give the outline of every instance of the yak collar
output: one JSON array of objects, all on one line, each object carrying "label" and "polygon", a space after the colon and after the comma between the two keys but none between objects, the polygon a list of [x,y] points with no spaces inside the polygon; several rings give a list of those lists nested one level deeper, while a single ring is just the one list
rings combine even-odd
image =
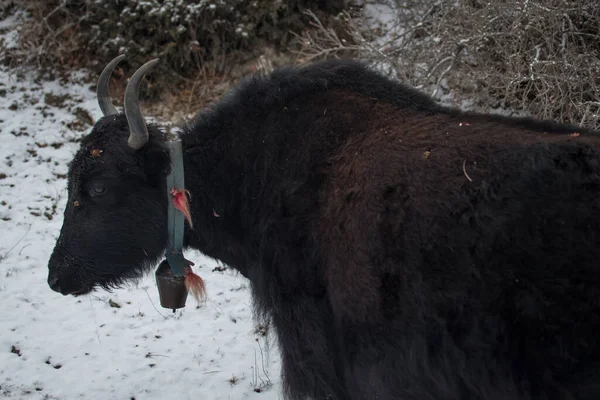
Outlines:
[{"label": "yak collar", "polygon": [[185,222],[185,215],[175,207],[175,203],[173,195],[174,192],[183,193],[184,197],[185,184],[184,173],[182,144],[180,139],[172,140],[166,142],[170,153],[170,158],[172,166],[171,171],[166,178],[168,202],[168,244],[166,256],[168,262],[174,275],[180,277],[185,275],[185,268],[189,266],[189,262],[184,258],[182,250],[183,249]]}]

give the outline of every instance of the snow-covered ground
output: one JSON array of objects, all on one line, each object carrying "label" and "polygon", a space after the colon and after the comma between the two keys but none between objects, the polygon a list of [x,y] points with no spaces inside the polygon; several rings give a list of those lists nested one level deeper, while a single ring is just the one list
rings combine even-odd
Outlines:
[{"label": "snow-covered ground", "polygon": [[136,283],[110,293],[101,290],[88,297],[65,297],[51,291],[46,282],[48,259],[60,229],[65,202],[67,165],[78,146],[77,140],[87,133],[100,114],[94,91],[75,74],[71,82],[64,84],[57,82],[36,83],[28,73],[21,77],[1,66],[0,75],[0,397],[15,399],[251,399],[270,400],[282,398],[280,391],[280,361],[274,337],[264,337],[253,321],[248,281],[230,270],[212,271],[218,264],[196,252],[187,252],[186,256],[197,264],[196,272],[204,278],[208,292],[208,302],[199,306],[189,296],[186,308],[173,312],[160,307],[153,274]]},{"label": "snow-covered ground", "polygon": [[[78,140],[90,130],[93,123],[101,115],[94,92],[78,73],[66,82],[36,82],[30,75],[0,66],[0,307],[0,397],[15,399],[222,399],[226,400],[247,399],[274,400],[282,398],[280,380],[280,360],[275,339],[253,321],[250,293],[247,280],[228,269],[222,271],[215,262],[196,252],[187,251],[185,256],[196,263],[196,271],[206,282],[209,297],[206,303],[197,307],[191,295],[185,308],[174,313],[160,307],[154,276],[149,275],[137,283],[110,293],[101,290],[82,298],[64,297],[51,291],[46,282],[48,260],[61,226],[66,194],[67,165],[78,147]],[[374,1],[366,0],[364,18],[368,28],[379,32],[381,36],[373,45],[382,46],[401,34],[401,28],[396,22],[396,5],[392,0]],[[16,45],[16,15],[0,22],[0,49]],[[450,94],[438,95],[438,101],[449,103]]]}]

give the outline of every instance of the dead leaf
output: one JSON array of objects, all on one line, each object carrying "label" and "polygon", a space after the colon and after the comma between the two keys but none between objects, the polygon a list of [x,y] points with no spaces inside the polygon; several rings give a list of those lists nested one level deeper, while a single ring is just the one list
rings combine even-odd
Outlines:
[{"label": "dead leaf", "polygon": [[100,156],[103,152],[103,150],[99,149],[93,149],[90,151],[90,155],[95,158]]}]

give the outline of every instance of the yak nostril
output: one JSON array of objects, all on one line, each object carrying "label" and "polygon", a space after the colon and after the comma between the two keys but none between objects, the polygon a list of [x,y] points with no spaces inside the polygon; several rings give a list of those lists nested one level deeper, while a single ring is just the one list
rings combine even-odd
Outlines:
[{"label": "yak nostril", "polygon": [[50,274],[50,275],[48,278],[48,283],[50,287],[53,291],[60,292],[60,289],[59,278],[57,274]]}]

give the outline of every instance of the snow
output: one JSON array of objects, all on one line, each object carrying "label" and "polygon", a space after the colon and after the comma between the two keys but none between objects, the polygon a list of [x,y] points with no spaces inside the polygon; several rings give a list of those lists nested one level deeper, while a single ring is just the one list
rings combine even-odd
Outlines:
[{"label": "snow", "polygon": [[13,14],[9,15],[4,19],[0,21],[0,48],[11,49],[17,47],[18,31],[17,25],[23,17],[23,12],[20,10],[16,10]]},{"label": "snow", "polygon": [[[396,18],[398,14],[397,6],[394,0],[379,0],[375,1],[368,1],[364,6],[362,17],[367,24],[372,29],[379,29],[389,35],[393,33],[389,31],[400,28],[396,23]],[[379,38],[381,40],[389,40],[389,37],[384,36]]]},{"label": "snow", "polygon": [[[53,82],[38,83],[29,75],[0,67],[0,274],[0,397],[12,399],[219,399],[249,399],[272,400],[281,398],[280,361],[276,342],[272,334],[266,337],[259,332],[253,319],[248,280],[230,270],[213,270],[218,264],[195,251],[186,251],[186,256],[197,264],[196,272],[205,279],[209,299],[198,307],[190,295],[185,308],[174,313],[160,306],[154,276],[150,274],[139,281],[112,293],[101,290],[84,297],[64,297],[50,290],[46,282],[48,261],[62,222],[62,211],[65,205],[67,164],[78,147],[77,141],[91,129],[91,125],[84,123],[86,110],[93,121],[100,116],[94,92],[81,79],[82,73],[73,75],[69,83]],[[109,300],[118,304],[121,308],[111,307]]]}]

